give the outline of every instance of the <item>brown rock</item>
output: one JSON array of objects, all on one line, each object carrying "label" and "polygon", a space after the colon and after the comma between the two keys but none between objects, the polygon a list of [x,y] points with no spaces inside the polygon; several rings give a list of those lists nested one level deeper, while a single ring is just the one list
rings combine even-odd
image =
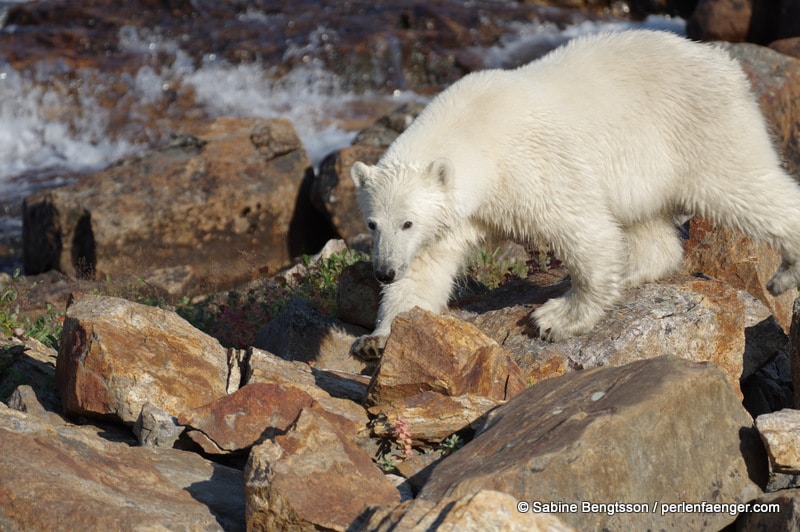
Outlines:
[{"label": "brown rock", "polygon": [[697,6],[688,21],[686,29],[688,37],[695,40],[741,42],[747,39],[753,12],[751,2],[744,0],[700,0]]},{"label": "brown rock", "polygon": [[367,232],[366,226],[356,200],[356,196],[354,184],[350,176],[350,169],[355,162],[359,161],[369,164],[375,164],[384,152],[384,148],[378,147],[358,145],[344,148],[331,154],[321,162],[318,174],[313,183],[311,190],[311,202],[321,212],[325,214],[340,237],[349,243],[359,234]]},{"label": "brown rock", "polygon": [[216,340],[206,335],[172,312],[111,297],[77,295],[68,307],[60,341],[56,370],[56,378],[65,412],[92,417],[107,417],[132,424],[136,421],[145,401],[174,414],[204,405],[227,394],[228,380],[227,352]]},{"label": "brown rock", "polygon": [[[740,515],[736,523],[736,532],[786,531],[800,530],[800,489],[789,489],[771,493],[767,493],[753,500],[750,505],[753,510]],[[753,508],[756,504],[761,505],[756,512]]]},{"label": "brown rock", "polygon": [[749,77],[755,93],[758,97],[761,109],[773,129],[784,165],[795,178],[800,179],[800,60],[784,55],[765,47],[744,43],[724,45],[731,55],[738,60]]},{"label": "brown rock", "polygon": [[191,264],[196,289],[209,286],[222,287],[251,277],[258,268],[276,270],[290,263],[290,225],[298,226],[304,213],[295,210],[301,186],[311,164],[289,121],[222,118],[192,125],[169,147],[91,175],[74,185],[39,193],[26,198],[23,217],[25,268],[28,275],[54,269],[84,277],[138,273]]},{"label": "brown rock", "polygon": [[483,430],[466,446],[437,464],[418,498],[437,501],[445,497],[460,497],[485,489],[502,491],[521,501],[562,501],[566,503],[648,503],[647,512],[637,513],[596,511],[557,514],[567,523],[581,530],[608,529],[722,529],[736,517],[723,513],[678,513],[662,515],[652,510],[653,500],[662,503],[697,501],[728,503],[746,502],[761,494],[759,484],[766,484],[767,471],[762,448],[749,416],[732,390],[723,371],[711,364],[664,357],[624,365],[577,372],[540,382],[491,412]]},{"label": "brown rock", "polygon": [[372,378],[367,398],[370,405],[391,404],[398,400],[429,390],[448,396],[477,395],[500,401],[507,400],[526,388],[521,372],[505,351],[494,341],[484,335],[476,327],[451,317],[436,315],[430,312],[416,308],[398,316],[393,323],[392,330],[377,369]]},{"label": "brown rock", "polygon": [[394,428],[401,419],[405,425],[412,439],[417,442],[434,443],[440,442],[456,432],[467,428],[476,429],[482,424],[484,413],[505,402],[472,394],[468,394],[451,397],[428,390],[411,396],[394,400],[391,404],[384,404],[371,407],[368,412],[375,417],[372,424],[374,435],[390,439],[394,434]]},{"label": "brown rock", "polygon": [[401,496],[390,480],[380,472],[366,453],[356,446],[320,413],[304,409],[293,426],[286,434],[277,436],[253,448],[245,470],[246,513],[248,530],[316,530],[321,529],[344,530],[371,504],[385,505],[399,501]]},{"label": "brown rock", "polygon": [[782,264],[780,254],[773,248],[763,243],[754,241],[740,232],[721,227],[716,227],[707,220],[695,216],[690,222],[689,239],[685,244],[684,271],[691,274],[698,272],[711,277],[725,281],[734,287],[746,291],[767,306],[787,333],[791,320],[793,302],[796,294],[789,291],[778,297],[772,296],[766,289],[766,284]]},{"label": "brown rock", "polygon": [[420,499],[402,502],[393,506],[369,508],[354,525],[358,530],[369,530],[375,532],[389,532],[397,530],[436,530],[440,532],[456,532],[466,530],[497,531],[567,532],[576,530],[549,513],[525,514],[517,510],[518,500],[505,493],[489,490],[481,490],[474,494],[458,498],[446,498],[436,503]]},{"label": "brown rock", "polygon": [[365,377],[325,371],[301,362],[284,360],[270,353],[257,349],[252,349],[248,356],[246,373],[243,383],[272,383],[302,390],[310,395],[318,403],[322,410],[340,418],[347,419],[349,423],[337,423],[351,439],[372,455],[377,453],[377,443],[370,435],[367,412],[357,401],[361,401],[366,394],[367,384]]},{"label": "brown rock", "polygon": [[756,419],[756,426],[763,441],[771,462],[773,471],[781,473],[800,474],[800,410],[785,409],[778,412],[763,414]]},{"label": "brown rock", "polygon": [[210,462],[195,454],[175,450],[137,447],[131,440],[122,440],[108,428],[80,427],[68,423],[52,424],[36,416],[15,411],[0,403],[0,517],[0,528],[7,530],[123,530],[145,529],[158,530],[244,530],[243,480],[240,471]]},{"label": "brown rock", "polygon": [[782,54],[790,56],[800,60],[800,36],[772,41],[768,47]]},{"label": "brown rock", "polygon": [[185,413],[178,418],[179,424],[191,427],[194,431],[189,432],[188,436],[202,447],[205,452],[212,454],[221,454],[248,449],[263,439],[275,434],[282,433],[294,422],[302,409],[310,406],[315,402],[311,396],[298,388],[270,383],[255,383],[244,386],[230,395],[221,398],[201,407]]},{"label": "brown rock", "polygon": [[[412,102],[403,105],[377,120],[376,123],[360,132],[353,141],[353,144],[359,146],[368,146],[377,147],[385,149],[393,143],[396,138],[408,128],[424,109],[424,104],[417,102]],[[369,164],[374,164],[377,160]]]}]

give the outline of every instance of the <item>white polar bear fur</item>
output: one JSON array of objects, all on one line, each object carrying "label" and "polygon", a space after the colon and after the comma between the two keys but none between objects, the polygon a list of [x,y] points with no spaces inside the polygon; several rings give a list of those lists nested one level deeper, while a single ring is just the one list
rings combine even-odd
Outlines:
[{"label": "white polar bear fur", "polygon": [[563,297],[549,300],[532,314],[543,338],[557,340],[588,332],[620,298],[622,289],[674,274],[681,266],[683,249],[674,224],[676,217],[698,214],[773,245],[783,254],[783,265],[767,287],[776,295],[800,283],[800,186],[782,170],[762,116],[741,67],[722,50],[663,32],[630,31],[579,38],[535,62],[511,71],[489,70],[469,74],[436,97],[373,167],[356,162],[351,171],[361,208],[374,238],[374,269],[384,283],[378,321],[373,337],[386,341],[394,316],[415,306],[437,312],[445,307],[467,251],[489,234],[551,244],[570,272],[573,286]]}]

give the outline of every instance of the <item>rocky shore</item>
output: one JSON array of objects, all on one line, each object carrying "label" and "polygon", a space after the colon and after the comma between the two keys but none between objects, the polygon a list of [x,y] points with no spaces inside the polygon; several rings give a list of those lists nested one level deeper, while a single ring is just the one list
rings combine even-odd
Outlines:
[{"label": "rocky shore", "polygon": [[[354,161],[374,162],[422,109],[421,103],[371,108],[376,120],[358,119],[352,145],[333,151],[315,166],[291,119],[247,116],[189,116],[158,101],[151,110],[170,134],[140,153],[60,187],[28,193],[22,209],[25,276],[0,275],[0,528],[11,530],[146,529],[188,530],[576,530],[609,529],[795,530],[800,502],[800,304],[791,293],[774,299],[763,287],[781,260],[772,249],[696,217],[687,224],[685,270],[675,277],[627,291],[622,302],[589,334],[552,344],[537,339],[528,316],[539,304],[568,290],[570,280],[555,258],[509,242],[483,252],[443,316],[416,309],[398,317],[380,362],[371,365],[348,354],[354,340],[373,326],[379,296],[348,171]],[[473,10],[444,0],[413,7],[348,3],[346,8],[299,2],[296,13],[262,6],[264,16],[290,40],[314,31],[320,20],[337,23],[337,36],[321,59],[331,68],[366,57],[377,77],[350,79],[383,87],[433,92],[471,70],[485,66],[469,48],[499,40],[515,22],[540,16],[595,19],[659,13],[682,14],[691,36],[729,40],[722,45],[744,65],[789,171],[800,177],[800,51],[795,2],[784,0],[780,19],[719,1],[630,3],[580,2],[579,10],[535,4],[478,2]],[[106,2],[28,2],[4,11],[4,24],[18,28],[13,39],[0,45],[16,69],[42,60],[24,47],[63,46],[66,63],[105,62],[119,72],[132,67],[113,51],[123,24],[159,25],[167,18],[173,32],[202,29],[233,60],[287,56],[257,39],[258,16],[234,2],[134,2],[112,17]]]}]

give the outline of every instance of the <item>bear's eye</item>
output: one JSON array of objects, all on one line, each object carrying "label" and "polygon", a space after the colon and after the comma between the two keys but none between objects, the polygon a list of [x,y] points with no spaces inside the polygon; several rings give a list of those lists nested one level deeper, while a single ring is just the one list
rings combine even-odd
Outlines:
[{"label": "bear's eye", "polygon": [[372,231],[376,230],[377,226],[377,224],[373,221],[369,221],[367,224],[368,229]]},{"label": "bear's eye", "polygon": [[409,229],[412,227],[413,223],[411,221],[407,221],[403,224],[402,229],[405,230]]}]

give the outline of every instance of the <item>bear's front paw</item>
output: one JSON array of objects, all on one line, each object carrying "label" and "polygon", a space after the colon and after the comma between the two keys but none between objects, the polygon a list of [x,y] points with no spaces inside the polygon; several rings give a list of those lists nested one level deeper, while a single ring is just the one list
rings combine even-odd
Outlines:
[{"label": "bear's front paw", "polygon": [[531,315],[539,330],[539,336],[544,340],[551,342],[563,340],[590,331],[604,314],[603,310],[586,305],[576,305],[574,299],[566,297],[559,297],[548,301],[534,311]]},{"label": "bear's front paw", "polygon": [[351,350],[351,354],[356,357],[367,362],[379,360],[383,352],[387,340],[386,336],[366,335],[358,338],[354,343]]}]

